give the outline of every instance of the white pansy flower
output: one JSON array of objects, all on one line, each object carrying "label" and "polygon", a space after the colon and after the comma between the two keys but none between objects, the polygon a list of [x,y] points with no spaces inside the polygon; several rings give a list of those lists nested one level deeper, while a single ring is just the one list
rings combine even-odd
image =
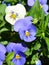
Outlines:
[{"label": "white pansy flower", "polygon": [[24,6],[22,4],[18,4],[14,6],[7,6],[5,12],[6,12],[6,16],[5,17],[6,21],[13,25],[14,25],[17,20],[24,18],[26,14],[26,10]]}]

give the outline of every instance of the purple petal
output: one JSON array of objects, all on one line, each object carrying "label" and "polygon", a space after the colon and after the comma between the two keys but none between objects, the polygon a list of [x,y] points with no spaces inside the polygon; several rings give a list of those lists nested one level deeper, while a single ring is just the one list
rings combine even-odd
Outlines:
[{"label": "purple petal", "polygon": [[21,64],[24,65],[26,61],[26,56],[23,52],[19,52],[20,57],[21,55],[20,62]]},{"label": "purple petal", "polygon": [[0,52],[0,60],[4,61],[5,59],[5,54],[2,52]]},{"label": "purple petal", "polygon": [[0,60],[0,65],[3,65],[3,61]]},{"label": "purple petal", "polygon": [[32,36],[35,36],[37,31],[37,30],[36,26],[32,24],[33,25],[29,25],[28,27],[28,31],[32,34],[34,35]]},{"label": "purple petal", "polygon": [[49,12],[45,12],[46,16],[47,14],[48,16]]},{"label": "purple petal", "polygon": [[16,60],[15,58],[11,61],[16,65],[22,65],[20,61],[21,60]]},{"label": "purple petal", "polygon": [[30,16],[27,17],[24,18],[28,21],[29,19],[30,21],[34,19]]},{"label": "purple petal", "polygon": [[23,40],[25,35],[25,31],[23,30],[19,30],[19,35],[21,39],[22,40]]},{"label": "purple petal", "polygon": [[46,4],[43,5],[44,12],[47,12],[48,10],[48,5]]},{"label": "purple petal", "polygon": [[18,51],[25,52],[27,49],[27,47],[23,46],[21,43],[17,43],[14,47],[13,49],[15,53]]},{"label": "purple petal", "polygon": [[13,50],[13,48],[16,44],[12,42],[8,44],[6,48],[7,50],[7,52],[12,52]]},{"label": "purple petal", "polygon": [[28,6],[33,6],[35,2],[35,0],[27,0]]},{"label": "purple petal", "polygon": [[5,54],[6,53],[6,49],[1,43],[0,46],[0,52],[3,52]]},{"label": "purple petal", "polygon": [[21,57],[20,61],[22,64],[23,65],[25,64],[26,60],[26,58],[25,57]]},{"label": "purple petal", "polygon": [[26,37],[25,35],[24,40],[26,42],[31,42],[35,40],[37,38],[35,37],[31,35],[32,36]]},{"label": "purple petal", "polygon": [[39,0],[40,4],[42,4],[42,5],[47,3],[47,0]]},{"label": "purple petal", "polygon": [[17,33],[21,28],[23,30],[27,28],[25,27],[29,25],[33,23],[29,20],[25,19],[20,19],[22,20],[19,20],[15,23],[14,28],[14,29]]}]

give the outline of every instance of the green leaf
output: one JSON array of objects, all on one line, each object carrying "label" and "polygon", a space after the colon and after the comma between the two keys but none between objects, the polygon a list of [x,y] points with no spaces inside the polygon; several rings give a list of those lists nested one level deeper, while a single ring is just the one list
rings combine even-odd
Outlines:
[{"label": "green leaf", "polygon": [[48,57],[49,59],[49,54]]},{"label": "green leaf", "polygon": [[36,53],[36,54],[32,56],[31,64],[34,64],[37,59],[38,61],[38,53]]},{"label": "green leaf", "polygon": [[47,28],[49,19],[49,13],[46,17],[45,24],[45,30]]},{"label": "green leaf", "polygon": [[1,33],[9,30],[6,28],[2,28],[0,31],[0,33]]},{"label": "green leaf", "polygon": [[8,2],[13,3],[11,2],[15,3],[18,1],[16,0],[3,0],[8,3]]},{"label": "green leaf", "polygon": [[49,50],[49,38],[47,37],[45,37],[45,39],[47,46],[48,52]]},{"label": "green leaf", "polygon": [[5,4],[0,4],[0,15],[4,15],[5,14],[5,10],[6,6]]},{"label": "green leaf", "polygon": [[5,12],[6,5],[4,4],[0,4],[0,27],[4,26],[5,24],[4,18]]},{"label": "green leaf", "polygon": [[0,21],[0,28],[4,26],[6,22],[4,21]]},{"label": "green leaf", "polygon": [[32,51],[28,48],[26,52],[24,53],[28,56],[32,54]]},{"label": "green leaf", "polygon": [[8,43],[8,41],[1,41],[0,43],[4,45],[7,45]]},{"label": "green leaf", "polygon": [[40,14],[40,5],[38,0],[36,0],[35,5],[34,3],[34,7],[33,5],[32,7],[28,14],[29,15],[33,17],[37,17],[38,18]]},{"label": "green leaf", "polygon": [[38,50],[41,46],[42,45],[38,42],[34,45],[33,49],[34,47],[34,50]]},{"label": "green leaf", "polygon": [[8,61],[7,64],[10,65],[14,65],[14,63],[10,61]]},{"label": "green leaf", "polygon": [[14,55],[14,52],[11,52],[7,55],[6,60],[7,62],[13,59]]}]

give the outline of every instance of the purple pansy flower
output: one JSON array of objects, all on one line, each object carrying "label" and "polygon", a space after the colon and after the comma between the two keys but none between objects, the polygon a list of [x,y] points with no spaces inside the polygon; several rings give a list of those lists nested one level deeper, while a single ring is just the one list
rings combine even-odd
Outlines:
[{"label": "purple pansy flower", "polygon": [[35,34],[36,36],[36,30],[37,32],[36,26],[32,25],[28,25],[30,26],[27,26],[25,30],[21,30],[20,28],[19,33],[21,40],[24,40],[26,42],[31,42],[35,40],[36,39]]},{"label": "purple pansy flower", "polygon": [[33,23],[30,21],[33,19],[31,16],[27,16],[29,17],[25,17],[24,19],[21,19],[17,21],[16,22],[14,26],[14,29],[17,33],[21,28],[23,30],[27,28],[25,27]]},{"label": "purple pansy flower", "polygon": [[[47,2],[47,0],[39,0],[40,4],[40,7],[43,8],[44,12],[47,14],[49,13],[47,12],[48,10],[48,5],[46,4]],[[33,6],[36,0],[27,0],[28,6]]]},{"label": "purple pansy flower", "polygon": [[6,48],[7,50],[7,52],[12,52],[12,50],[15,54],[13,60],[12,58],[12,62],[16,65],[24,65],[26,61],[26,57],[24,53],[27,49],[27,47],[22,45],[21,43],[16,43],[18,44],[14,43],[9,43]]},{"label": "purple pansy flower", "polygon": [[0,65],[3,65],[3,63],[5,59],[6,48],[1,44],[0,45]]},{"label": "purple pansy flower", "polygon": [[28,17],[27,17],[23,19],[17,21],[14,26],[14,30],[19,33],[21,40],[23,40],[27,42],[31,42],[35,40],[37,38],[35,37],[37,29],[36,28],[33,24],[32,26],[32,19],[34,19],[30,16]]}]

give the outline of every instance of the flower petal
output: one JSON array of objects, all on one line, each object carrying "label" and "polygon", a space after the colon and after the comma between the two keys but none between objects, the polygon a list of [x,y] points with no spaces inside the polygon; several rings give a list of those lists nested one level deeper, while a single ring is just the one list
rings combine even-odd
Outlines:
[{"label": "flower petal", "polygon": [[48,10],[48,5],[46,4],[43,5],[44,12],[47,12]]},{"label": "flower petal", "polygon": [[3,65],[3,61],[0,60],[0,65]]},{"label": "flower petal", "polygon": [[7,50],[7,52],[12,52],[13,50],[13,48],[16,44],[12,42],[8,44],[6,48]]},{"label": "flower petal", "polygon": [[8,14],[12,12],[16,12],[15,11],[16,6],[7,6],[5,11],[7,15]]},{"label": "flower petal", "polygon": [[39,0],[40,4],[42,4],[42,5],[47,3],[47,0]]},{"label": "flower petal", "polygon": [[11,61],[16,65],[22,65],[20,62],[20,60],[16,60],[15,58]]},{"label": "flower petal", "polygon": [[5,54],[2,52],[0,52],[0,60],[4,61],[5,59]]},{"label": "flower petal", "polygon": [[16,7],[16,13],[20,14],[19,15],[19,17],[24,17],[26,15],[26,11],[25,7],[21,4],[17,4]]},{"label": "flower petal", "polygon": [[28,37],[24,36],[24,41],[27,42],[31,42],[35,40],[37,38],[35,37],[31,35],[31,36]]},{"label": "flower petal", "polygon": [[25,64],[26,60],[26,55],[22,52],[18,52],[18,54],[19,54],[21,58],[20,59],[20,63],[23,65]]},{"label": "flower petal", "polygon": [[22,20],[19,20],[15,23],[14,28],[14,29],[17,33],[21,28],[23,30],[27,28],[25,27],[29,25],[33,23],[29,20],[29,21],[25,19],[20,19]]},{"label": "flower petal", "polygon": [[0,52],[3,52],[5,54],[6,53],[6,49],[1,43],[0,46]]},{"label": "flower petal", "polygon": [[35,0],[27,0],[27,2],[29,6],[33,6],[35,2]]},{"label": "flower petal", "polygon": [[22,40],[23,40],[25,35],[25,31],[23,30],[19,30],[19,35],[21,39]]},{"label": "flower petal", "polygon": [[30,21],[34,19],[30,16],[24,18],[27,20],[31,20]]},{"label": "flower petal", "polygon": [[24,45],[21,44],[23,43],[17,43],[13,48],[14,52],[17,53],[18,51],[25,52],[27,49],[28,48]]},{"label": "flower petal", "polygon": [[26,58],[25,57],[21,57],[20,61],[22,64],[23,65],[25,64],[26,60]]},{"label": "flower petal", "polygon": [[34,36],[36,35],[37,30],[36,26],[32,24],[33,25],[30,25],[28,26],[28,30],[30,33],[31,34]]}]

